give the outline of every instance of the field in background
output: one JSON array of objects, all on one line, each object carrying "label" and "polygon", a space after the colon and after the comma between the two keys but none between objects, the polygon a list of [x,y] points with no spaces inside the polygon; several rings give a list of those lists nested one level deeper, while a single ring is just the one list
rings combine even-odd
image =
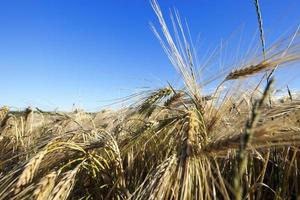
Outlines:
[{"label": "field in background", "polygon": [[[169,84],[163,88],[139,94],[139,101],[118,110],[104,110],[97,113],[87,113],[81,110],[70,112],[50,112],[29,108],[22,112],[10,111],[8,107],[0,108],[0,199],[178,199],[300,199],[300,98],[287,88],[286,95],[278,98],[274,86],[273,71],[294,64],[300,64],[300,42],[298,29],[269,48],[264,48],[262,53],[256,53],[242,61],[240,66],[223,71],[219,76],[211,78],[220,82],[212,93],[207,95],[202,92],[210,78],[203,80],[196,65],[196,57],[193,47],[177,12],[172,18],[174,35],[171,34],[156,1],[151,2],[160,24],[161,30],[152,27],[167,55],[182,79],[182,88],[175,88]],[[251,77],[258,77],[255,83]]]}]

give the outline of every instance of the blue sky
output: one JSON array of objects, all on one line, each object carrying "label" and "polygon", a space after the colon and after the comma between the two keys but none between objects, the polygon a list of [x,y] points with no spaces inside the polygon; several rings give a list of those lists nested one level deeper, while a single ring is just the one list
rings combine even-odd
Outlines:
[{"label": "blue sky", "polygon": [[[1,74],[0,83],[0,105],[6,105],[23,108],[29,105],[49,110],[56,108],[68,111],[74,103],[88,110],[96,110],[110,101],[104,101],[128,95],[147,87],[155,88],[165,85],[167,81],[173,82],[177,80],[177,74],[170,64],[161,47],[149,27],[150,20],[157,24],[156,18],[148,0],[111,0],[107,1],[91,0],[18,0],[4,1],[0,0],[0,70]],[[167,17],[170,8],[177,8],[182,18],[186,18],[193,37],[201,33],[201,48],[208,46],[212,48],[220,43],[222,39],[226,40],[235,30],[241,29],[244,38],[248,38],[258,29],[253,0],[243,0],[239,1],[227,0],[185,0],[163,1],[158,1]],[[266,34],[267,45],[277,37],[287,28],[295,27],[300,22],[300,0],[260,0]]]}]

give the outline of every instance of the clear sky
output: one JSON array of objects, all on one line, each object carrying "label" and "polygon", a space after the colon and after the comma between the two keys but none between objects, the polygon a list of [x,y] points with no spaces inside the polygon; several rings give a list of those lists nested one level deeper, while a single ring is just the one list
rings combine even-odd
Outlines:
[{"label": "clear sky", "polygon": [[[49,110],[56,108],[67,110],[75,103],[88,110],[95,110],[104,104],[109,103],[104,101],[133,93],[145,87],[153,88],[163,86],[169,81],[174,81],[177,77],[176,73],[170,64],[161,47],[149,27],[150,20],[157,24],[156,18],[148,0],[25,0],[0,0],[0,105],[8,105],[23,108],[29,105],[36,106]],[[201,32],[202,49],[206,45],[213,47],[219,44],[222,39],[228,38],[230,34],[241,27],[245,38],[257,31],[257,20],[253,0],[180,0],[166,1],[160,0],[159,2],[166,16],[168,16],[169,8],[177,8],[182,18],[187,18],[192,35],[196,37]],[[266,34],[267,45],[284,30],[299,24],[300,16],[300,0],[260,0],[265,28],[270,35]]]}]

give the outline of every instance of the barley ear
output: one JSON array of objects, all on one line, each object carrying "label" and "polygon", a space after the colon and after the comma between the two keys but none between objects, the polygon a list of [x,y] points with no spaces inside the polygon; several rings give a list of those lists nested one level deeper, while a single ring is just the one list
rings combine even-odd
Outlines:
[{"label": "barley ear", "polygon": [[32,180],[37,171],[42,160],[46,154],[48,152],[45,150],[40,152],[32,158],[30,160],[25,166],[23,171],[19,177],[19,178],[12,191],[16,194],[20,192],[24,186],[28,185]]},{"label": "barley ear", "polygon": [[75,183],[75,179],[78,172],[80,168],[80,166],[77,166],[76,168],[65,173],[64,174],[63,178],[60,181],[56,186],[52,192],[50,199],[55,200],[66,200],[68,197],[73,188]]},{"label": "barley ear", "polygon": [[55,185],[55,181],[57,177],[57,171],[56,173],[55,171],[50,173],[43,178],[41,180],[37,185],[37,188],[34,190],[32,198],[34,200],[41,200],[48,199],[48,198],[52,191]]}]

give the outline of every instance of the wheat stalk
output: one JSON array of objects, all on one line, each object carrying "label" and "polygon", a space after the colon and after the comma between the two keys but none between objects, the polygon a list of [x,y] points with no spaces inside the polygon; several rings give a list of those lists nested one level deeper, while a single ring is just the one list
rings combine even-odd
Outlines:
[{"label": "wheat stalk", "polygon": [[246,125],[244,136],[242,141],[241,142],[240,150],[238,156],[238,163],[239,165],[237,169],[236,174],[234,181],[235,196],[236,200],[241,200],[242,198],[243,192],[243,188],[240,182],[246,170],[248,159],[247,151],[246,151],[251,142],[253,134],[253,131],[257,124],[259,120],[261,113],[261,109],[266,100],[266,99],[269,95],[270,90],[272,85],[274,81],[272,78],[268,83],[263,94],[262,98],[258,101],[255,104],[253,108],[251,117],[248,121]]},{"label": "wheat stalk", "polygon": [[265,41],[264,37],[263,22],[260,8],[258,0],[253,0],[256,2],[254,2],[255,4],[256,12],[258,20],[260,35],[261,42],[262,46],[262,51],[265,59]]}]

